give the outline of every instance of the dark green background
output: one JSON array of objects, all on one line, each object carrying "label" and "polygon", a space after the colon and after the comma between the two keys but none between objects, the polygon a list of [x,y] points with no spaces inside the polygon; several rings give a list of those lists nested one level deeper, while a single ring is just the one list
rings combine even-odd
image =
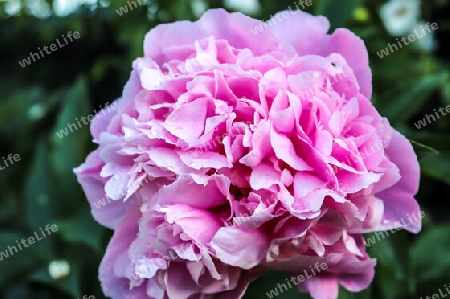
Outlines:
[{"label": "dark green background", "polygon": [[[112,232],[103,228],[92,219],[86,199],[72,171],[94,148],[87,125],[60,140],[55,133],[77,118],[89,115],[94,109],[119,97],[130,72],[132,59],[142,55],[142,45],[144,34],[158,23],[187,19],[196,20],[189,1],[171,0],[153,1],[122,16],[114,11],[127,3],[123,0],[111,0],[108,8],[83,6],[65,17],[52,16],[44,19],[31,16],[25,5],[18,16],[7,16],[4,12],[5,1],[0,3],[0,157],[6,157],[9,153],[21,155],[21,160],[0,172],[0,251],[15,243],[16,239],[27,238],[47,224],[58,224],[58,232],[0,262],[0,298],[14,299],[31,298],[81,298],[84,294],[103,298],[97,277],[98,266]],[[433,54],[422,52],[411,44],[381,60],[375,53],[396,40],[385,31],[379,16],[379,7],[385,1],[337,0],[313,0],[312,13],[326,15],[334,27],[348,27],[364,40],[369,50],[370,62],[373,71],[374,103],[382,115],[388,117],[392,125],[412,139],[435,148],[440,154],[436,155],[420,147],[416,148],[421,156],[422,178],[421,187],[417,198],[425,214],[423,230],[418,236],[401,231],[369,247],[370,256],[378,258],[375,278],[370,288],[361,293],[351,294],[341,289],[340,298],[417,298],[435,293],[446,284],[450,283],[450,232],[448,202],[450,175],[450,116],[444,117],[418,131],[413,124],[436,109],[450,104],[449,42],[450,34],[450,2],[446,0],[428,0],[422,4],[422,19],[440,24],[436,36],[440,48]],[[81,38],[24,68],[17,63],[39,47],[53,43],[55,39],[69,31],[80,31]],[[284,280],[283,273],[269,273],[251,285],[245,298],[267,298],[265,293]],[[262,11],[253,17],[266,20],[274,13],[293,5],[293,1],[260,0]],[[49,276],[48,267],[50,261],[66,259],[70,265],[70,275],[63,279],[55,280]],[[276,298],[310,298],[292,289]],[[368,18],[364,20],[355,18],[354,9],[362,6],[368,10]],[[205,1],[208,7],[225,7],[222,1]]]}]

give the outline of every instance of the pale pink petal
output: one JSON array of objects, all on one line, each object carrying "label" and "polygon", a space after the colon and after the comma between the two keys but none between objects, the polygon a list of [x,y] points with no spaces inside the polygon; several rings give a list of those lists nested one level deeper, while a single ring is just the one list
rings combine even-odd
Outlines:
[{"label": "pale pink petal", "polygon": [[257,230],[251,230],[235,227],[222,227],[213,238],[211,245],[216,252],[216,256],[223,262],[233,266],[237,266],[246,269],[250,269],[259,264],[264,258],[269,245],[268,241],[261,231]]}]

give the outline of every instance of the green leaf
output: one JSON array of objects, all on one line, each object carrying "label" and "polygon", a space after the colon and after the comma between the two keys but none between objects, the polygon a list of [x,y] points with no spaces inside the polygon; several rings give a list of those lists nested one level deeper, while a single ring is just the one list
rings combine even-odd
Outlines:
[{"label": "green leaf", "polygon": [[27,282],[23,281],[13,285],[9,285],[9,286],[3,289],[6,295],[5,298],[12,299],[16,299],[31,298],[36,299],[49,298],[49,294],[48,292],[46,297],[39,296],[43,294],[38,294],[29,288],[27,288]]},{"label": "green leaf", "polygon": [[[73,179],[72,169],[84,160],[86,153],[78,149],[83,148],[87,148],[89,141],[89,123],[86,119],[84,124],[81,117],[87,118],[89,114],[94,114],[90,110],[88,93],[86,83],[83,77],[80,77],[69,91],[65,99],[63,108],[59,115],[53,133],[52,131],[53,148],[51,157],[53,163],[53,167],[60,178],[62,177],[64,180]],[[60,138],[57,133],[64,129],[69,134]],[[69,130],[69,124],[71,125]]]},{"label": "green leaf", "polygon": [[[419,281],[426,281],[438,278],[444,274],[450,272],[450,257],[449,253],[450,243],[450,238],[447,237],[450,235],[450,226],[436,226],[421,234],[411,251],[413,270],[416,276]],[[430,246],[432,246],[432,254],[430,254]]]},{"label": "green leaf", "polygon": [[372,297],[371,293],[372,289],[372,285],[368,285],[370,286],[366,289],[360,292],[351,292],[340,286],[339,290],[339,294],[338,299],[371,299]]},{"label": "green leaf", "polygon": [[450,152],[445,152],[435,156],[433,156],[426,159],[422,159],[420,162],[421,171],[425,174],[442,181],[446,183],[450,184]]},{"label": "green leaf", "polygon": [[29,279],[34,282],[38,282],[44,284],[54,287],[74,297],[78,298],[82,295],[80,291],[80,274],[78,262],[77,260],[72,259],[68,261],[69,263],[70,271],[67,276],[62,278],[56,279],[50,276],[49,269],[49,264],[32,273],[31,274]]},{"label": "green leaf", "polygon": [[321,0],[316,7],[316,15],[322,15],[326,16],[329,20],[331,24],[331,29],[338,28],[346,27],[347,22],[350,20],[353,15],[354,10],[364,1],[360,0],[347,0],[343,1],[329,0]]},{"label": "green leaf", "polygon": [[[30,121],[28,117],[27,112],[32,104],[33,95],[34,89],[29,87],[29,90],[20,90],[14,93],[8,97],[2,102],[0,112],[0,133],[6,137],[13,139],[23,138],[26,133],[28,133]],[[16,128],[11,131],[11,127]]]},{"label": "green leaf", "polygon": [[0,190],[2,190],[2,207],[0,210],[0,225],[5,224],[8,222],[13,222],[17,219],[19,211],[22,207],[19,200],[14,191],[14,187],[10,184],[5,174],[0,172]]},{"label": "green leaf", "polygon": [[38,254],[36,247],[36,244],[31,244],[26,241],[27,247],[23,245],[19,247],[16,241],[21,242],[22,239],[26,240],[30,237],[22,233],[12,232],[2,232],[0,235],[0,252],[2,260],[0,260],[0,286],[4,286],[6,282],[9,282],[19,278],[29,271],[37,267],[43,263],[42,255]]},{"label": "green leaf", "polygon": [[[85,159],[87,154],[86,149],[88,149],[90,141],[89,122],[85,118],[94,113],[89,107],[88,93],[86,83],[83,77],[80,77],[72,87],[65,98],[64,105],[58,117],[55,128],[51,133],[51,138],[53,142],[53,146],[50,157],[54,171],[57,175],[57,180],[55,180],[55,185],[59,192],[60,198],[64,201],[64,205],[61,209],[61,215],[71,215],[75,212],[76,213],[81,204],[85,204],[84,197],[73,172],[73,168],[80,165]],[[61,130],[66,130],[67,136],[61,135]],[[70,131],[69,126],[74,131]],[[59,137],[56,133],[60,133]]]},{"label": "green leaf", "polygon": [[[296,286],[290,281],[291,287],[290,289],[288,284],[287,286],[286,278],[290,280],[290,276],[286,273],[282,271],[271,271],[261,276],[255,281],[251,283],[243,299],[252,299],[269,298],[268,294],[275,295],[277,299],[304,298],[312,298],[308,295],[300,292]],[[280,287],[281,289],[283,292],[280,291]],[[284,284],[286,286],[281,286]]]},{"label": "green leaf", "polygon": [[64,240],[71,243],[79,243],[87,245],[98,251],[101,251],[101,245],[103,230],[93,219],[92,215],[86,210],[71,218],[57,221],[56,222],[59,230],[58,231],[61,235]]},{"label": "green leaf", "polygon": [[412,139],[417,143],[424,145],[430,149],[437,154],[441,152],[450,152],[450,136],[446,135],[436,134],[424,133],[410,132],[406,132],[407,136],[411,139]]},{"label": "green leaf", "polygon": [[394,99],[389,101],[387,106],[382,111],[382,115],[388,118],[393,125],[404,123],[415,114],[419,112],[430,95],[446,81],[448,77],[446,73],[435,74],[427,75],[417,80],[409,80],[408,84],[404,84],[403,88],[399,90],[394,94],[389,95]]},{"label": "green leaf", "polygon": [[413,146],[415,152],[417,156],[419,161],[428,157],[439,155],[439,151],[438,151],[431,147],[427,146],[423,144],[410,139],[409,140]]},{"label": "green leaf", "polygon": [[371,234],[372,238],[376,238],[376,242],[368,248],[369,255],[373,258],[377,258],[376,275],[377,289],[381,291],[383,298],[392,299],[397,298],[398,295],[408,293],[408,274],[409,257],[408,252],[405,252],[404,244],[407,242],[405,231],[397,231],[393,232],[389,230],[385,232],[378,232],[378,237],[375,233]]},{"label": "green leaf", "polygon": [[447,80],[447,81],[443,86],[441,91],[442,95],[443,98],[446,104],[450,104],[450,80]]},{"label": "green leaf", "polygon": [[[24,190],[25,206],[24,204],[25,214],[25,219],[31,229],[36,230],[39,228],[51,223],[57,213],[58,213],[61,202],[54,191],[55,178],[52,170],[50,166],[49,148],[44,139],[41,139],[36,146],[33,160],[31,170],[28,176]],[[39,243],[47,243],[47,241],[43,241]]]}]

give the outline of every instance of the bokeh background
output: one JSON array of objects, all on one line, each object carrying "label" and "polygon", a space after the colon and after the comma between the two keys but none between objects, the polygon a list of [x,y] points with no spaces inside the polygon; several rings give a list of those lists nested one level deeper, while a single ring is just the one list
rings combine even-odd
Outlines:
[{"label": "bokeh background", "polygon": [[[124,0],[79,1],[73,0],[0,0],[0,157],[6,157],[11,153],[20,155],[20,160],[0,171],[0,252],[22,238],[28,238],[47,224],[58,224],[59,231],[0,262],[0,298],[11,299],[79,298],[92,296],[103,298],[97,276],[98,267],[112,232],[102,227],[92,219],[87,201],[72,171],[95,146],[91,141],[87,125],[61,139],[55,134],[78,118],[89,115],[100,106],[121,96],[122,89],[129,76],[132,61],[143,54],[142,44],[145,33],[158,24],[186,19],[195,20],[208,8],[223,7],[230,11],[241,11],[256,18],[267,21],[275,12],[296,6],[293,0],[191,0],[141,0],[142,5],[120,16],[116,10],[128,3]],[[401,0],[312,0],[312,5],[306,10],[316,15],[326,15],[333,27],[348,27],[364,40],[368,49],[373,76],[373,103],[392,125],[411,139],[435,150],[416,145],[422,170],[421,186],[417,199],[425,213],[422,232],[416,236],[401,230],[369,247],[370,256],[378,258],[375,280],[366,291],[354,295],[341,289],[339,298],[415,298],[436,293],[450,283],[450,222],[449,218],[450,150],[450,115],[443,117],[418,130],[414,124],[435,110],[450,105],[450,0],[405,1],[418,3],[420,7],[416,17],[409,7],[393,6],[391,2],[406,2]],[[396,41],[399,26],[410,16],[414,19],[438,23],[439,28],[425,38],[402,48],[381,59],[377,53]],[[79,39],[25,67],[17,63],[44,45],[49,45],[68,31],[79,31]],[[261,299],[287,277],[285,273],[270,272],[252,284],[245,298]],[[292,289],[276,298],[311,298]]]}]

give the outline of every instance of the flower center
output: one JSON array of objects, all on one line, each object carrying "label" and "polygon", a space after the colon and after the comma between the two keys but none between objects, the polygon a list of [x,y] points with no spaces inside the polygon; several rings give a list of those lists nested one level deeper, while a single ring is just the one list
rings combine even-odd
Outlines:
[{"label": "flower center", "polygon": [[230,193],[231,194],[235,197],[233,198],[238,201],[243,198],[247,198],[251,190],[252,189],[246,188],[240,188],[236,186],[231,184],[229,189]]},{"label": "flower center", "polygon": [[395,15],[398,17],[402,17],[407,14],[407,10],[408,11],[406,7],[402,7],[400,8],[395,11]]}]

